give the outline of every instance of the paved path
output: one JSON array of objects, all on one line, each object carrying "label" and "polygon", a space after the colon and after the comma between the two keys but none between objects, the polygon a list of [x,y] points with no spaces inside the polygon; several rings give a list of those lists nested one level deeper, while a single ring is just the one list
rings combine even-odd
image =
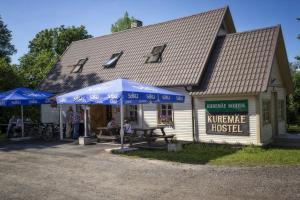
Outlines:
[{"label": "paved path", "polygon": [[67,144],[51,144],[47,145],[39,144],[0,145],[0,200],[8,199],[49,200],[64,200],[73,199],[77,200],[124,199],[223,199],[300,199],[300,166],[296,167],[219,167],[204,165],[198,165],[178,164],[159,161],[121,157],[104,152],[104,147],[100,145],[82,146]]}]

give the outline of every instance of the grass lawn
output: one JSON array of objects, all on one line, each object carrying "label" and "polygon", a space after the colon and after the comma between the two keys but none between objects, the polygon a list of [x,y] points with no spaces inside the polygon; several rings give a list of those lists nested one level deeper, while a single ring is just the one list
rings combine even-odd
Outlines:
[{"label": "grass lawn", "polygon": [[168,152],[165,150],[141,150],[124,153],[125,156],[129,156],[161,160],[177,162],[183,163],[200,164],[227,165],[242,165],[246,166],[261,165],[300,165],[300,149],[286,149],[271,147],[265,148],[250,146],[239,147],[227,145],[207,144],[190,144],[185,146],[183,151],[179,152]]}]

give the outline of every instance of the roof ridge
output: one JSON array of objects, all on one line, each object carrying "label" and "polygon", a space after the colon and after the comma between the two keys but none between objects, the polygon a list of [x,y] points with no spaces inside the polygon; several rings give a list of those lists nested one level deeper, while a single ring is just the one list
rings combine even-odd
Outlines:
[{"label": "roof ridge", "polygon": [[248,33],[261,31],[271,29],[278,29],[280,28],[280,24],[277,25],[265,27],[254,29],[249,30],[241,32],[231,33],[225,35],[227,36],[232,36],[242,34],[246,34]]},{"label": "roof ridge", "polygon": [[173,22],[190,18],[201,15],[206,14],[211,12],[215,12],[221,10],[226,10],[228,9],[228,5],[223,7],[222,7],[211,10],[206,11],[202,12],[187,16],[182,17],[175,19],[170,20],[148,25],[139,27],[126,29],[118,32],[111,33],[98,36],[90,38],[83,39],[81,40],[74,41],[71,43],[75,43],[84,41],[91,40],[99,38],[106,37],[113,35],[120,34],[125,32],[132,31],[140,29],[148,28],[154,26],[168,23]]}]

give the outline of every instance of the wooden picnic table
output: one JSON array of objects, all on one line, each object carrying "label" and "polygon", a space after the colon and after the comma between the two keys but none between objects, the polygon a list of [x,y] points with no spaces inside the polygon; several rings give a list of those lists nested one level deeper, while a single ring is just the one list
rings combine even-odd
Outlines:
[{"label": "wooden picnic table", "polygon": [[[138,131],[143,132],[143,136],[147,141],[148,145],[151,146],[151,142],[156,139],[159,138],[164,138],[164,139],[167,145],[169,143],[169,139],[172,139],[175,135],[176,134],[171,134],[167,135],[164,130],[165,126],[154,126],[156,127],[139,128],[133,128],[133,134],[131,138],[130,139],[130,145],[132,145],[133,136],[134,137],[136,137]],[[162,134],[160,135],[154,133],[155,130],[160,130]]]},{"label": "wooden picnic table", "polygon": [[[100,140],[115,140],[119,138],[119,134],[118,134],[120,130],[120,127],[113,128],[113,129],[106,127],[97,127],[98,132],[96,133],[96,137]],[[115,134],[114,135],[112,130],[115,130]],[[107,133],[106,135],[103,133]]]},{"label": "wooden picnic table", "polygon": [[[130,146],[132,146],[133,140],[138,137],[138,136],[137,132],[141,132],[143,133],[142,136],[147,142],[150,147],[153,140],[154,141],[158,138],[163,138],[165,141],[167,145],[171,139],[176,135],[174,134],[169,134],[167,135],[164,130],[165,126],[155,126],[153,127],[137,128],[139,127],[132,128],[133,132],[134,133],[128,134],[124,134],[124,139],[129,139]],[[116,130],[114,135],[109,128],[105,127],[97,127],[98,132],[96,133],[96,137],[100,140],[116,140],[120,138],[120,135],[118,134],[120,130],[120,127],[116,127],[115,130]],[[157,134],[153,132],[156,130],[160,130],[161,134]],[[108,135],[102,134],[106,132]]]}]

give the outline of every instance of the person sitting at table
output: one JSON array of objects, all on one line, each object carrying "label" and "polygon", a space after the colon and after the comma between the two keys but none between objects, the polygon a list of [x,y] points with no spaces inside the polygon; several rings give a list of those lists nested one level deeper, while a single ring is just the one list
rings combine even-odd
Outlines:
[{"label": "person sitting at table", "polygon": [[112,119],[108,122],[107,127],[109,129],[116,128],[116,123],[114,118],[110,118]]},{"label": "person sitting at table", "polygon": [[13,128],[13,136],[15,137],[19,134],[17,133],[21,133],[22,129],[22,120],[19,118],[17,118],[16,121],[16,123],[14,127]]},{"label": "person sitting at table", "polygon": [[14,125],[16,124],[16,118],[14,114],[9,120],[6,132],[7,137],[10,137],[10,134]]},{"label": "person sitting at table", "polygon": [[107,127],[109,133],[113,135],[115,135],[117,131],[116,130],[117,126],[114,118],[110,118],[112,119],[108,122]]},{"label": "person sitting at table", "polygon": [[123,128],[124,130],[124,134],[132,134],[133,133],[131,125],[127,119],[126,121],[125,119]]}]

